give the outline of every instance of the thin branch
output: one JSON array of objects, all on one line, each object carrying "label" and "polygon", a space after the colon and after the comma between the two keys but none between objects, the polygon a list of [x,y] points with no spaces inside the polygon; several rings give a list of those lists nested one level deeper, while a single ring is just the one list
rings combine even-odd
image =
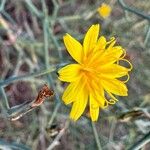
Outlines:
[{"label": "thin branch", "polygon": [[22,80],[28,78],[36,77],[51,73],[52,72],[54,72],[57,68],[58,67],[54,66],[52,67],[51,67],[48,69],[43,70],[38,72],[25,75],[15,77],[11,77],[5,80],[0,82],[0,86],[4,86],[15,81]]},{"label": "thin branch", "polygon": [[[41,0],[44,17],[43,20],[43,27],[44,43],[44,49],[45,65],[46,69],[50,67],[49,60],[49,38],[48,40],[49,36],[48,37],[49,32],[48,31],[49,27],[48,12],[45,1],[43,0]],[[55,85],[54,85],[52,76],[51,75],[47,75],[49,82],[51,85],[54,91],[56,91],[56,89]],[[55,92],[55,94],[56,102],[59,103],[60,101],[59,94],[58,96],[57,92]]]},{"label": "thin branch", "polygon": [[11,108],[10,107],[9,104],[5,91],[3,87],[0,87],[0,93],[2,94],[3,98],[3,107],[7,109]]},{"label": "thin branch", "polygon": [[101,143],[100,145],[99,137],[97,132],[96,127],[94,122],[91,122],[94,135],[96,143],[97,144],[98,150],[102,150]]},{"label": "thin branch", "polygon": [[31,0],[25,0],[26,3],[29,9],[30,10],[31,10],[33,14],[34,14],[38,17],[43,17],[43,13],[37,9],[34,5]]},{"label": "thin branch", "polygon": [[56,116],[59,109],[61,105],[61,103],[57,103],[57,104],[53,112],[49,122],[48,121],[48,126],[51,127],[52,123],[53,123],[54,119]]},{"label": "thin branch", "polygon": [[136,143],[127,150],[138,150],[148,143],[150,142],[150,132],[148,133],[141,139]]},{"label": "thin branch", "polygon": [[150,20],[150,16],[140,12],[140,11],[134,8],[130,7],[129,6],[125,4],[123,0],[118,0],[119,3],[123,9],[131,12],[143,18],[148,20],[149,22]]},{"label": "thin branch", "polygon": [[6,3],[6,0],[2,0],[0,6],[0,12],[3,11],[4,8]]},{"label": "thin branch", "polygon": [[150,24],[148,28],[148,30],[144,41],[144,45],[145,47],[148,43],[148,41],[150,37]]}]

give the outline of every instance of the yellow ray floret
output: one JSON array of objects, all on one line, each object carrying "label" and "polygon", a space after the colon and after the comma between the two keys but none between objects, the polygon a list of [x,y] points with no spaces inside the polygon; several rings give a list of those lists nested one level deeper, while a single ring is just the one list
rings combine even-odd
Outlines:
[{"label": "yellow ray floret", "polygon": [[[91,26],[87,32],[83,41],[83,46],[76,40],[67,33],[64,37],[64,42],[66,47],[68,51],[71,56],[77,63],[67,65],[58,71],[59,76],[58,78],[62,81],[69,82],[68,86],[65,90],[63,94],[62,99],[66,105],[72,103],[73,103],[72,108],[70,115],[70,118],[76,121],[83,113],[87,105],[89,106],[90,114],[92,121],[97,121],[99,114],[100,109],[105,109],[111,104],[115,104],[118,100],[114,95],[124,96],[128,96],[128,90],[125,84],[125,82],[129,79],[129,72],[133,68],[130,62],[124,58],[126,54],[125,50],[120,46],[115,46],[115,38],[110,39],[110,41],[106,41],[106,37],[102,36],[98,38],[100,27],[98,24]],[[131,67],[121,66],[118,62],[123,61]],[[123,81],[119,78],[127,76],[127,80]]]}]

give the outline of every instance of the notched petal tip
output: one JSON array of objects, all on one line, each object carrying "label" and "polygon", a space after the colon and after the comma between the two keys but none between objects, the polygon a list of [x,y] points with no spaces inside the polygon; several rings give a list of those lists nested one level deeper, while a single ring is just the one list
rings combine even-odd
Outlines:
[{"label": "notched petal tip", "polygon": [[66,41],[67,43],[70,38],[73,38],[70,34],[66,33],[63,37],[63,40],[66,45]]},{"label": "notched petal tip", "polygon": [[76,122],[81,116],[82,115],[78,116],[74,115],[75,114],[70,113],[69,117],[72,121]]},{"label": "notched petal tip", "polygon": [[63,37],[64,42],[65,41],[68,35],[68,33],[66,33]]},{"label": "notched petal tip", "polygon": [[69,118],[74,122],[75,122],[79,119],[78,118],[74,118],[74,117],[70,115]]},{"label": "notched petal tip", "polygon": [[66,36],[70,36],[70,34],[66,33],[65,34],[63,37],[64,39]]},{"label": "notched petal tip", "polygon": [[91,117],[92,122],[96,122],[98,120],[98,116],[97,118],[93,117]]},{"label": "notched petal tip", "polygon": [[100,28],[100,24],[96,23],[98,24],[91,25],[96,28]]},{"label": "notched petal tip", "polygon": [[89,30],[92,29],[94,31],[95,29],[95,33],[97,31],[99,35],[100,29],[100,24],[95,24],[91,26]]}]

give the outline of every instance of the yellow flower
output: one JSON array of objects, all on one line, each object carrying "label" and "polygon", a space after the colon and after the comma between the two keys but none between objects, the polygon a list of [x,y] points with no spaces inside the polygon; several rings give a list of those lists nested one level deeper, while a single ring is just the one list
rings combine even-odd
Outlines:
[{"label": "yellow flower", "polygon": [[[65,45],[69,53],[72,57],[77,63],[70,64],[64,67],[58,71],[60,81],[70,82],[70,83],[64,92],[62,98],[66,105],[67,104],[73,103],[72,109],[70,114],[70,118],[71,118],[75,121],[82,115],[89,101],[90,114],[92,121],[97,121],[99,114],[99,108],[106,108],[110,104],[114,104],[117,100],[113,94],[123,96],[127,96],[127,88],[123,81],[120,81],[118,78],[125,76],[129,77],[128,72],[132,69],[132,65],[125,58],[124,60],[125,53],[124,49],[120,46],[114,46],[116,41],[113,37],[108,43],[103,35],[98,39],[100,25],[96,24],[97,25],[92,25],[86,34],[83,42],[83,46],[76,40],[71,36],[67,34],[63,37]],[[130,68],[127,68],[120,65],[119,64],[120,61],[124,61],[130,65]]]},{"label": "yellow flower", "polygon": [[108,5],[104,3],[102,3],[102,4],[98,9],[97,11],[99,12],[100,16],[102,16],[104,19],[110,16],[111,11],[111,7]]}]

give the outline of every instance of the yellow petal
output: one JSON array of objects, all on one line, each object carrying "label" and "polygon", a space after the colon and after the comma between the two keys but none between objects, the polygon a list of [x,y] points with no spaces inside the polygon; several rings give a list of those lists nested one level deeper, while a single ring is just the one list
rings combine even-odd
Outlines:
[{"label": "yellow petal", "polygon": [[83,44],[83,45],[85,56],[88,56],[95,46],[96,45],[99,33],[99,28],[100,28],[99,24],[95,24],[97,25],[92,25],[88,31],[87,32],[84,39]]},{"label": "yellow petal", "polygon": [[90,58],[88,61],[89,64],[93,63],[92,64],[97,66],[96,61],[97,63],[97,59],[99,64],[100,59],[99,58],[101,57],[102,53],[104,53],[106,45],[107,41],[106,43],[106,38],[103,36],[101,36],[98,40],[98,41],[93,51],[93,53],[90,53],[92,54],[88,57]]},{"label": "yellow petal", "polygon": [[106,50],[98,51],[99,50],[95,51],[95,52],[88,62],[92,64],[93,66],[97,66],[97,67],[101,66],[108,65],[112,64],[120,59],[125,52],[122,48],[123,47],[117,46],[110,48]]},{"label": "yellow petal", "polygon": [[101,36],[98,40],[98,41],[95,48],[94,47],[94,51],[100,50],[104,50],[106,46],[106,42],[107,44],[106,39],[104,36]]},{"label": "yellow petal", "polygon": [[80,72],[81,66],[78,64],[71,64],[69,65],[68,65],[64,67],[58,71],[59,77],[58,77],[61,81],[72,82],[77,80],[80,76]]},{"label": "yellow petal", "polygon": [[72,58],[78,62],[79,63],[83,62],[82,61],[83,55],[83,49],[81,44],[71,36],[68,34],[66,34],[63,38],[65,45],[69,53],[72,57]]},{"label": "yellow petal", "polygon": [[79,91],[77,92],[79,92],[76,96],[77,100],[73,103],[72,109],[70,114],[70,118],[74,120],[75,121],[81,116],[84,111],[88,101],[88,94],[86,90],[84,89],[80,89],[82,90],[78,89]]},{"label": "yellow petal", "polygon": [[104,108],[105,106],[106,98],[105,100],[104,94],[104,90],[101,85],[97,84],[98,83],[100,82],[94,81],[92,83],[91,81],[90,88],[91,86],[90,92],[91,90],[91,94],[97,102],[101,108]]},{"label": "yellow petal", "polygon": [[128,74],[129,69],[126,68],[122,66],[116,64],[112,64],[107,66],[102,66],[99,70],[102,75],[102,76],[112,78],[118,78],[124,76]]},{"label": "yellow petal", "polygon": [[92,95],[91,93],[90,95],[90,114],[92,121],[97,121],[99,114],[99,105]]},{"label": "yellow petal", "polygon": [[114,47],[110,48],[112,49],[107,50],[103,53],[99,59],[100,64],[103,65],[107,65],[111,64],[115,62],[121,57],[124,52],[124,51],[120,46],[116,46]]},{"label": "yellow petal", "polygon": [[111,50],[111,48],[113,48],[116,43],[116,41],[115,37],[111,37],[110,39],[111,40],[106,43],[109,44],[108,49],[107,47],[107,51]]},{"label": "yellow petal", "polygon": [[104,88],[105,90],[114,94],[122,96],[127,96],[128,95],[127,92],[128,91],[126,85],[122,82],[116,79],[109,79],[105,78],[107,79],[101,79],[101,84]]},{"label": "yellow petal", "polygon": [[62,99],[65,103],[65,104],[69,104],[75,101],[75,100],[79,100],[77,98],[77,94],[78,94],[80,89],[84,87],[83,86],[85,85],[81,84],[80,80],[79,80],[75,82],[72,82],[68,85],[63,94]]},{"label": "yellow petal", "polygon": [[97,102],[99,104],[99,108],[100,107],[104,109],[105,108],[105,104],[106,100],[104,96],[98,91],[94,90],[96,91],[92,92],[92,94],[94,98]]}]

